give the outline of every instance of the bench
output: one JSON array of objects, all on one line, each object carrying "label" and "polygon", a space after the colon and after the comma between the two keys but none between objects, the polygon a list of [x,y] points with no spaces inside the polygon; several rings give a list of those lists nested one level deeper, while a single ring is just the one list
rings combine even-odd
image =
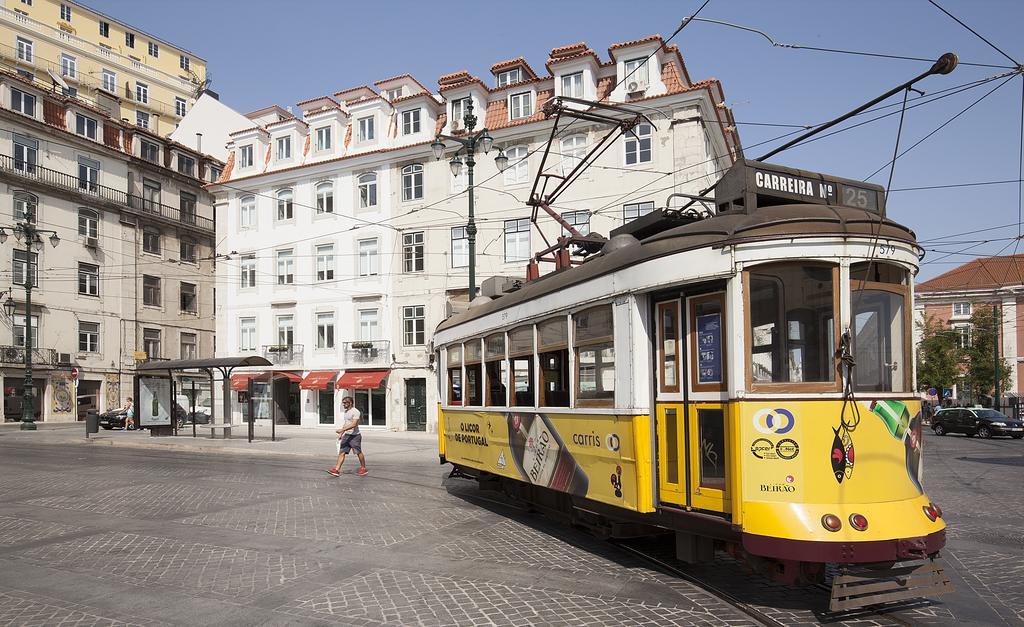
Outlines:
[{"label": "bench", "polygon": [[202,429],[210,429],[210,438],[215,438],[217,430],[223,430],[222,438],[230,438],[232,425],[230,424],[201,424],[196,426]]}]

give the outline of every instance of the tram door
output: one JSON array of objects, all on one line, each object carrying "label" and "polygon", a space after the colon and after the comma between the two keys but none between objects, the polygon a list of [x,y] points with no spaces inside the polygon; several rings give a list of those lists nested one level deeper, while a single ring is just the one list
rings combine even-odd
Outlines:
[{"label": "tram door", "polygon": [[657,409],[659,486],[660,500],[667,504],[726,513],[730,508],[728,494],[728,456],[729,428],[725,360],[726,352],[724,292],[689,297],[685,296],[657,303]]}]

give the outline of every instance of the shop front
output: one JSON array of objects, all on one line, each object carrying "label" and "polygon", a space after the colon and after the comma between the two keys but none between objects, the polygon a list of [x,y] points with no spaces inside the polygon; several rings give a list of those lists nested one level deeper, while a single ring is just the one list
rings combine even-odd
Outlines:
[{"label": "shop front", "polygon": [[354,407],[360,411],[360,425],[375,428],[388,428],[387,399],[388,390],[385,384],[390,374],[390,370],[346,370],[338,379],[336,385],[337,394],[343,397],[352,396]]}]

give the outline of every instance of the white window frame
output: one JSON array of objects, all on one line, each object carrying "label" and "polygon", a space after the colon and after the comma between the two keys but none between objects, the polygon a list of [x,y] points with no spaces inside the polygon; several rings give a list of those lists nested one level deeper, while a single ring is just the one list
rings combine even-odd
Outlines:
[{"label": "white window frame", "polygon": [[117,94],[117,73],[114,71],[109,69],[103,68],[101,72],[101,85],[103,90],[112,94]]},{"label": "white window frame", "polygon": [[239,352],[248,352],[255,351],[257,346],[257,321],[256,317],[239,317]]},{"label": "white window frame", "polygon": [[[162,288],[162,281],[161,277],[152,275],[143,275],[142,279],[143,287],[143,306],[148,307],[162,308],[164,303]],[[153,293],[155,302],[146,302],[147,290],[146,279],[156,280],[154,284],[152,280],[149,291]]]},{"label": "white window frame", "polygon": [[239,201],[239,230],[253,229],[257,228],[257,220],[256,199],[254,195],[242,197]]},{"label": "white window frame", "polygon": [[39,143],[36,139],[15,133],[13,136],[14,158],[14,169],[29,173],[34,173],[38,164],[38,151]]},{"label": "white window frame", "polygon": [[[181,359],[197,359],[199,352],[199,339],[198,334],[190,332],[179,332],[179,354]],[[186,346],[191,346],[191,350],[186,350]],[[188,341],[190,337],[191,341]]]},{"label": "white window frame", "polygon": [[422,305],[411,305],[407,306],[403,306],[403,346],[421,346],[425,345],[426,332],[425,329],[425,307]]},{"label": "white window frame", "polygon": [[329,125],[325,126],[319,127],[316,130],[316,150],[319,152],[330,151],[332,148],[332,127]]},{"label": "white window frame", "polygon": [[379,275],[380,271],[379,260],[379,242],[378,238],[366,238],[357,241],[357,249],[358,275],[362,277],[375,276]]},{"label": "white window frame", "polygon": [[534,114],[533,100],[534,96],[532,91],[527,91],[508,95],[508,104],[509,120],[526,119]]},{"label": "white window frame", "polygon": [[291,135],[287,135],[276,138],[276,148],[275,152],[277,161],[286,161],[292,159],[291,140]]},{"label": "white window frame", "polygon": [[186,55],[179,55],[179,68],[186,71],[190,71],[190,58]]},{"label": "white window frame", "polygon": [[[179,313],[194,315],[198,315],[199,311],[199,293],[198,284],[183,281],[179,283],[179,297],[178,301],[179,307]],[[184,297],[187,293],[186,286],[190,286],[192,298],[191,301],[193,309],[186,309],[184,301]]]},{"label": "white window frame", "polygon": [[412,135],[420,132],[421,128],[421,108],[415,108],[402,111],[402,135]]},{"label": "white window frame", "polygon": [[957,301],[952,304],[952,317],[971,317],[973,309],[972,303],[968,301]]},{"label": "white window frame", "polygon": [[12,194],[12,208],[15,221],[27,221],[31,223],[37,223],[39,218],[38,213],[38,196],[23,190],[14,190]]},{"label": "white window frame", "polygon": [[176,115],[180,117],[184,117],[187,112],[187,101],[183,98],[179,97],[175,97],[175,111]]},{"label": "white window frame", "polygon": [[519,219],[505,220],[503,229],[504,243],[504,263],[516,263],[529,260],[531,251],[530,244],[530,218],[520,218]]},{"label": "white window frame", "polygon": [[148,52],[149,56],[151,56],[155,58],[159,58],[159,45],[155,42],[150,41],[148,44]]},{"label": "white window frame", "polygon": [[100,293],[100,269],[98,264],[91,264],[83,262],[78,262],[78,286],[77,294],[92,297],[99,297]]},{"label": "white window frame", "polygon": [[377,191],[377,174],[374,172],[366,172],[357,176],[357,192],[359,200],[359,208],[369,208],[376,207],[378,202]]},{"label": "white window frame", "polygon": [[239,168],[246,168],[254,166],[254,146],[251,144],[247,144],[239,147]]},{"label": "white window frame", "polygon": [[277,222],[288,222],[294,220],[294,191],[290,188],[285,188],[277,191],[275,195],[276,202],[275,209],[275,217]]},{"label": "white window frame", "polygon": [[61,76],[75,80],[77,80],[77,58],[66,53],[61,53]]},{"label": "white window frame", "polygon": [[401,174],[402,185],[401,188],[401,196],[403,202],[422,200],[424,192],[424,168],[422,164],[418,163],[407,165],[401,169]]},{"label": "white window frame", "polygon": [[33,118],[35,117],[36,106],[38,101],[36,96],[15,88],[11,88],[11,110]]},{"label": "white window frame", "polygon": [[79,208],[77,212],[78,224],[78,233],[81,238],[98,238],[99,214],[96,210],[85,208]]},{"label": "white window frame", "polygon": [[294,346],[295,335],[294,314],[283,314],[276,317],[277,339],[277,345],[282,346]]},{"label": "white window frame", "polygon": [[465,117],[467,105],[471,100],[470,95],[462,98],[456,99],[451,101],[451,122],[456,122],[460,125],[462,125]]},{"label": "white window frame", "polygon": [[148,104],[149,100],[149,88],[148,84],[136,81],[136,87],[135,91],[136,101],[144,104]]},{"label": "white window frame", "polygon": [[623,75],[622,84],[627,86],[630,80],[636,80],[643,83],[650,84],[650,75],[649,71],[650,65],[648,56],[632,59],[624,61],[623,68]]},{"label": "white window frame", "polygon": [[72,10],[71,6],[63,3],[60,3],[60,19],[67,22],[72,22]]},{"label": "white window frame", "polygon": [[315,213],[319,215],[334,213],[334,184],[330,181],[321,181],[315,185],[316,206]]},{"label": "white window frame", "polygon": [[17,59],[29,63],[34,63],[34,41],[20,36],[16,38],[16,53]]},{"label": "white window frame", "polygon": [[240,256],[239,265],[239,289],[254,289],[257,285],[257,258],[255,253],[245,253]]},{"label": "white window frame", "polygon": [[[624,136],[624,162],[626,166],[650,163],[653,161],[653,127],[649,124],[645,122],[639,124],[631,130],[626,132]],[[647,154],[645,160],[644,155],[645,150]]]},{"label": "white window frame", "polygon": [[378,308],[365,308],[357,310],[357,323],[358,327],[357,332],[360,341],[374,341],[379,339],[379,331],[380,327],[379,320],[380,317]]},{"label": "white window frame", "polygon": [[560,95],[568,97],[583,98],[585,91],[583,85],[583,79],[584,73],[581,69],[580,71],[565,74],[560,77]]},{"label": "white window frame", "polygon": [[[151,227],[147,227],[143,229],[143,240],[142,238],[143,253],[161,256],[162,254],[162,236],[159,230]],[[147,249],[147,238],[151,237],[155,235],[156,241],[156,249],[155,251]]]},{"label": "white window frame", "polygon": [[586,155],[587,151],[587,135],[577,134],[562,139],[560,143],[561,164],[560,162],[562,176],[566,176],[581,162]]},{"label": "white window frame", "polygon": [[93,140],[97,140],[99,124],[97,120],[77,112],[75,115],[76,120],[75,133],[80,136]]},{"label": "white window frame", "polygon": [[326,282],[334,280],[336,272],[336,263],[335,248],[332,242],[327,244],[320,244],[315,246],[315,253],[316,273],[315,280],[318,282]]},{"label": "white window frame", "polygon": [[654,201],[642,201],[644,202],[627,203],[623,205],[623,217],[624,223],[627,223],[652,212],[655,207]]},{"label": "white window frame", "polygon": [[[39,262],[39,253],[34,252],[30,253],[20,249],[14,248],[12,256],[12,283],[15,285],[23,286],[28,279],[27,275],[31,275],[33,288],[38,288],[40,283]],[[20,275],[21,281],[17,281]],[[27,261],[24,259],[28,254]]]},{"label": "white window frame", "polygon": [[276,285],[281,286],[285,286],[294,285],[295,275],[295,258],[293,249],[289,248],[277,250],[275,255],[277,272],[276,275]]},{"label": "white window frame", "polygon": [[451,227],[451,242],[450,251],[452,268],[459,268],[468,267],[469,260],[468,243],[468,235],[466,231],[466,227]]},{"label": "white window frame", "polygon": [[335,349],[336,333],[335,313],[332,311],[319,311],[314,314],[316,337],[315,349],[319,350],[331,350]]},{"label": "white window frame", "polygon": [[417,231],[403,234],[403,273],[420,273],[425,271],[425,231]]},{"label": "white window frame", "polygon": [[357,119],[358,131],[357,141],[360,143],[367,143],[375,140],[375,116],[371,115]]},{"label": "white window frame", "polygon": [[517,83],[522,82],[522,68],[518,67],[515,67],[498,73],[497,80],[497,87],[500,88]]},{"label": "white window frame", "polygon": [[150,113],[140,110],[136,110],[136,125],[144,129],[150,129],[150,122],[151,118]]},{"label": "white window frame", "polygon": [[514,185],[523,184],[529,182],[529,148],[525,145],[517,145],[505,149],[505,154],[508,158],[507,166],[504,172],[504,181],[505,185]]},{"label": "white window frame", "polygon": [[[13,316],[12,329],[12,341],[15,347],[25,348],[25,330],[26,318],[24,314],[17,314]],[[40,345],[40,315],[34,314],[29,317],[29,322],[32,328],[32,344],[31,348],[38,349]],[[21,328],[20,335],[20,341],[18,329]]]},{"label": "white window frame", "polygon": [[[580,211],[566,211],[561,214],[561,218],[567,223],[572,226],[582,235],[589,235],[590,231],[590,212],[584,210]],[[566,236],[570,234],[562,227],[562,235]]]},{"label": "white window frame", "polygon": [[96,353],[100,352],[100,323],[83,320],[79,320],[78,331],[78,353]]}]

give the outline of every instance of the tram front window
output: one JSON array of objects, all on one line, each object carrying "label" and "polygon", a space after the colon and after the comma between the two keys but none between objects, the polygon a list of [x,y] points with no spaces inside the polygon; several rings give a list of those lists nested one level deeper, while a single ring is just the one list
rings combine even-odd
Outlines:
[{"label": "tram front window", "polygon": [[856,364],[853,375],[855,389],[859,392],[898,392],[906,390],[907,368],[906,341],[906,305],[909,289],[905,270],[890,264],[864,262],[851,266],[851,297],[853,320],[853,354]]},{"label": "tram front window", "polygon": [[785,383],[834,382],[833,358],[835,339],[835,266],[820,263],[803,262],[770,265],[752,269],[749,273],[749,299],[750,325],[749,334],[752,383]]}]

